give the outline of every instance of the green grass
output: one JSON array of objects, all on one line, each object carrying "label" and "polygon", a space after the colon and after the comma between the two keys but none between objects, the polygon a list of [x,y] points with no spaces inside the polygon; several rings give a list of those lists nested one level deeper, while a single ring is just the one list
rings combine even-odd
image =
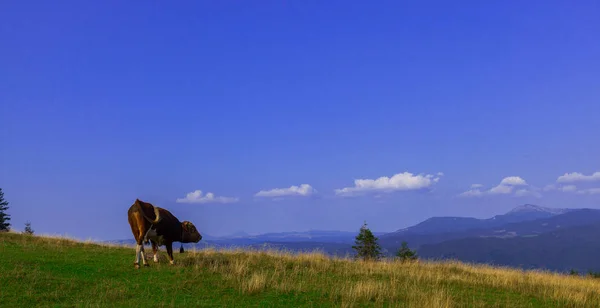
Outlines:
[{"label": "green grass", "polygon": [[106,246],[63,239],[0,233],[0,307],[114,307],[147,306],[290,307],[352,307],[356,306],[401,307],[600,307],[600,281],[595,279],[538,272],[529,272],[453,262],[440,263],[360,262],[338,259],[330,259],[318,253],[297,255],[273,252],[204,250],[196,252],[175,253],[175,266],[168,265],[163,247],[160,258],[162,262],[136,270],[133,266],[135,251],[128,247]]}]

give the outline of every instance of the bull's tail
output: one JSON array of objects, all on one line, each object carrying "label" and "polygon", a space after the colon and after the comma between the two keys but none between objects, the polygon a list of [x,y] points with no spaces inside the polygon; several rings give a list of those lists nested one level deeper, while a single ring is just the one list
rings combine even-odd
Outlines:
[{"label": "bull's tail", "polygon": [[156,218],[154,220],[148,217],[145,213],[140,204],[141,201],[138,199],[136,199],[135,203],[137,206],[139,210],[145,219],[149,221],[152,224],[156,224],[162,220],[162,217],[160,217],[159,210],[160,208],[156,206],[152,206],[154,209],[155,216]]}]

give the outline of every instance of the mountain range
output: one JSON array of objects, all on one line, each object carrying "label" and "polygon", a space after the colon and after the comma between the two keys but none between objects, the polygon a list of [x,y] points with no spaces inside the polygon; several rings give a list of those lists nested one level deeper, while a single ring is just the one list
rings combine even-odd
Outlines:
[{"label": "mountain range", "polygon": [[399,230],[395,232],[388,234],[390,236],[402,234],[434,234],[446,232],[453,232],[462,231],[479,228],[491,228],[503,225],[509,223],[527,221],[550,217],[566,213],[573,209],[558,209],[548,208],[530,204],[526,204],[517,207],[505,214],[499,215],[486,219],[479,219],[467,217],[432,217],[414,226]]},{"label": "mountain range", "polygon": [[[550,231],[544,233],[515,236],[510,238],[492,237],[466,238],[447,241],[435,244],[424,245],[420,247],[419,253],[422,258],[431,259],[456,259],[464,262],[483,263],[516,267],[524,269],[544,269],[565,272],[572,269],[581,272],[586,272],[590,270],[595,272],[600,271],[600,226],[600,220],[597,213],[593,213],[596,219],[593,223],[573,226],[557,225]],[[582,212],[577,214],[585,215],[589,213]]]},{"label": "mountain range", "polygon": [[[564,219],[568,220],[568,225],[581,225],[590,222],[590,218],[597,218],[596,216],[582,217],[576,213],[582,210],[600,214],[598,210],[574,209],[554,209],[528,204],[517,207],[505,214],[499,215],[486,219],[480,219],[465,217],[436,217],[430,218],[414,226],[385,234],[380,237],[380,242],[383,246],[395,248],[400,246],[402,241],[408,242],[410,247],[416,248],[426,244],[432,244],[455,239],[479,237],[491,237],[508,238],[517,236],[547,232],[560,223]],[[550,218],[550,222],[559,221],[559,223],[545,225],[543,221]]]}]

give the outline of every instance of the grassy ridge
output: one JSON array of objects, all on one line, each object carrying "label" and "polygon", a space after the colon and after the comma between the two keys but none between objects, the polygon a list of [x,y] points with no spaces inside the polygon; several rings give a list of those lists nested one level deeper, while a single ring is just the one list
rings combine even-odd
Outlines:
[{"label": "grassy ridge", "polygon": [[96,307],[133,306],[176,306],[281,307],[323,307],[382,306],[391,307],[546,307],[596,307],[600,305],[600,281],[593,279],[463,264],[453,262],[404,264],[396,262],[365,263],[339,259],[330,259],[320,254],[306,254],[296,255],[273,252],[227,251],[204,250],[195,253],[175,254],[176,266],[167,265],[165,251],[161,251],[161,263],[137,270],[133,268],[134,251],[130,248],[84,243],[63,239],[0,233],[0,302],[2,307],[58,306]]}]

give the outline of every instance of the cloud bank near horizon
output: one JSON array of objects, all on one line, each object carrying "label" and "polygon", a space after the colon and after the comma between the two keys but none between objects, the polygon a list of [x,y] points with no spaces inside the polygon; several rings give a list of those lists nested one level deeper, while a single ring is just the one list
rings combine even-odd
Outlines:
[{"label": "cloud bank near horizon", "polygon": [[427,175],[421,174],[416,175],[409,172],[404,172],[402,173],[397,173],[391,177],[383,176],[376,179],[358,179],[354,180],[354,186],[337,189],[334,190],[336,195],[346,197],[355,196],[373,192],[386,193],[402,191],[418,190],[428,188],[438,182],[443,175],[440,171],[437,175],[425,174]]},{"label": "cloud bank near horizon", "polygon": [[[546,191],[555,191],[569,193],[573,193],[583,195],[593,195],[600,194],[600,187],[589,187],[590,184],[597,181],[600,181],[600,170],[589,175],[578,172],[566,173],[560,176],[556,180],[556,184],[551,184],[547,185],[544,189]],[[584,186],[588,185],[588,188],[579,188],[580,184]],[[573,183],[577,183],[577,186],[573,184]]]},{"label": "cloud bank near horizon", "polygon": [[[483,185],[479,184],[472,184],[470,189],[460,194],[459,197],[477,197],[487,195],[507,195],[514,194],[514,196],[522,197],[531,196],[539,198],[542,196],[540,191],[551,192],[556,192],[573,193],[583,195],[593,195],[600,194],[600,187],[595,187],[579,188],[579,184],[583,185],[592,183],[600,180],[600,170],[589,175],[577,172],[566,173],[556,178],[555,183],[547,185],[542,189],[529,185],[524,179],[518,176],[512,176],[506,177],[496,186],[488,190],[482,190]],[[572,183],[579,183],[577,186]]]},{"label": "cloud bank near horizon", "polygon": [[201,190],[196,190],[189,193],[183,198],[177,198],[176,201],[178,203],[197,203],[201,204],[212,203],[234,203],[239,201],[239,198],[234,197],[230,197],[216,196],[213,192],[209,192],[204,195]]},{"label": "cloud bank near horizon", "polygon": [[268,190],[262,190],[258,192],[253,196],[257,197],[262,197],[279,198],[293,196],[307,197],[313,195],[318,192],[309,184],[302,184],[298,186],[294,185],[287,188],[276,188]]},{"label": "cloud bank near horizon", "polygon": [[585,175],[583,174],[578,172],[566,173],[563,175],[558,177],[556,181],[558,183],[566,183],[581,182],[585,182],[600,181],[600,171],[596,172],[595,172],[590,175]]},{"label": "cloud bank near horizon", "polygon": [[479,184],[475,184],[471,185],[471,189],[458,195],[461,197],[478,197],[486,195],[512,195],[518,197],[526,197],[530,196],[538,198],[542,196],[538,189],[528,184],[524,179],[519,176],[509,176],[502,179],[499,184],[487,190],[482,190],[483,185]]}]

